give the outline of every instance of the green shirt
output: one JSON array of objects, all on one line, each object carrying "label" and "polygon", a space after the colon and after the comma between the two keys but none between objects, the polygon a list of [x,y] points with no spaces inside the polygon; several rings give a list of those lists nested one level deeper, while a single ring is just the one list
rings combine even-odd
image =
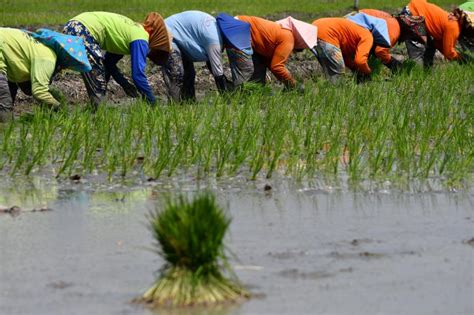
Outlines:
[{"label": "green shirt", "polygon": [[122,55],[130,55],[130,43],[136,40],[145,40],[147,43],[150,37],[141,24],[135,22],[127,17],[118,14],[106,12],[85,12],[71,19],[81,22],[88,30],[104,51]]},{"label": "green shirt", "polygon": [[474,12],[474,1],[471,1],[464,3],[459,6],[459,8],[460,8],[465,11]]},{"label": "green shirt", "polygon": [[26,33],[18,29],[8,28],[0,28],[0,72],[5,73],[9,81],[17,83],[31,81],[32,91],[33,96],[41,102],[54,106],[59,105],[58,101],[53,97],[49,91],[49,83],[54,72],[57,58],[55,53],[51,49],[32,38]]}]

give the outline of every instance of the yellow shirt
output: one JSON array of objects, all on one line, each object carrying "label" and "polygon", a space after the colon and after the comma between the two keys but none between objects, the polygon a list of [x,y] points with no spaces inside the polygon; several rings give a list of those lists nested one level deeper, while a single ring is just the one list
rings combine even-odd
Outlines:
[{"label": "yellow shirt", "polygon": [[135,22],[127,17],[118,14],[107,12],[85,12],[73,18],[72,20],[76,20],[82,23],[88,30],[104,51],[122,55],[130,55],[130,43],[136,40],[145,40],[148,44],[149,36],[141,24]]},{"label": "yellow shirt", "polygon": [[53,97],[49,91],[49,83],[54,72],[57,58],[55,53],[51,49],[32,38],[26,33],[18,29],[8,28],[0,28],[0,72],[5,73],[9,81],[16,83],[31,81],[33,96],[38,100],[49,105],[59,105],[59,102]]}]

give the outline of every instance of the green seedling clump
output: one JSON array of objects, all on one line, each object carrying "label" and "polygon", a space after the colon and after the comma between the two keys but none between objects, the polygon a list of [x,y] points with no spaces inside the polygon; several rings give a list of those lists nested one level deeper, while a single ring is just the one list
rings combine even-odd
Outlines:
[{"label": "green seedling clump", "polygon": [[238,301],[249,297],[249,293],[240,285],[230,268],[227,257],[225,253],[224,238],[231,221],[217,204],[214,197],[208,192],[197,196],[191,201],[182,196],[174,200],[169,200],[164,210],[152,213],[150,217],[150,226],[156,241],[157,252],[166,262],[155,284],[139,299],[154,306],[180,306],[203,305]]}]

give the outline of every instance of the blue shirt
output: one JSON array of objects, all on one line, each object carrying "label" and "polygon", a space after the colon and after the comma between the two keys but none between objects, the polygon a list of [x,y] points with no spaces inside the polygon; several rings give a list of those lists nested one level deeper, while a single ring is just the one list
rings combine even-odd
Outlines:
[{"label": "blue shirt", "polygon": [[154,104],[156,103],[156,99],[149,85],[145,72],[147,57],[149,51],[148,42],[141,40],[134,40],[130,45],[131,60],[132,76],[133,81],[139,92],[144,95],[148,103]]},{"label": "blue shirt", "polygon": [[[223,49],[223,42],[215,18],[208,14],[200,11],[187,11],[170,16],[164,21],[168,29],[172,34],[174,43],[178,46],[181,52],[190,60],[194,62],[205,62],[210,61],[213,75],[221,75],[220,63],[221,53]],[[219,62],[216,59],[218,56]]]}]

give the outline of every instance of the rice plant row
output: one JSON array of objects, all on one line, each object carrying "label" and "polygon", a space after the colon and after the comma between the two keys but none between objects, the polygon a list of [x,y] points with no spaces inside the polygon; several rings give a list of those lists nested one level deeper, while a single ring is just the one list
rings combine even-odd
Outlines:
[{"label": "rice plant row", "polygon": [[393,77],[388,81],[382,78],[369,84],[358,85],[350,80],[335,86],[323,80],[313,82],[303,95],[293,92],[278,92],[270,96],[266,90],[255,89],[252,93],[241,92],[228,97],[212,96],[197,104],[159,106],[154,108],[139,103],[123,108],[101,107],[94,115],[80,108],[53,113],[37,109],[32,116],[25,116],[3,127],[0,138],[0,171],[11,174],[27,174],[50,169],[55,176],[63,177],[72,174],[104,173],[110,176],[126,176],[132,173],[154,178],[173,175],[177,172],[185,172],[197,177],[244,174],[253,179],[260,175],[270,177],[276,172],[297,178],[311,178],[322,174],[335,176],[346,175],[352,180],[408,178],[440,178],[449,182],[470,181],[474,170],[474,148],[473,65],[440,65],[434,73],[426,73],[421,69]]}]

